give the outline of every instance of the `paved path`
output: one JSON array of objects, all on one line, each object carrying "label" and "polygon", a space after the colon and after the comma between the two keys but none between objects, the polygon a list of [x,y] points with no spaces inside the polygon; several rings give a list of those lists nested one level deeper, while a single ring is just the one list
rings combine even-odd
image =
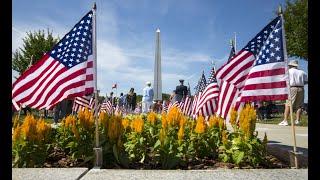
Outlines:
[{"label": "paved path", "polygon": [[12,168],[12,179],[15,180],[75,180],[81,178],[84,174],[88,172],[88,168]]},{"label": "paved path", "polygon": [[193,180],[202,179],[206,180],[213,179],[222,179],[227,180],[231,179],[248,180],[271,180],[275,179],[298,180],[308,179],[308,169],[250,169],[246,170],[242,169],[227,169],[205,170],[125,170],[103,169],[92,169],[88,171],[86,168],[13,168],[13,175],[12,173],[13,180],[86,180],[135,180],[133,179],[142,180],[146,179],[159,180]]},{"label": "paved path", "polygon": [[[292,130],[291,126],[282,126],[271,124],[263,124],[257,123],[256,126],[256,130],[259,132],[258,135],[261,138],[265,137],[264,136],[264,132],[268,133],[267,134],[268,140],[272,143],[280,143],[283,145],[292,146],[293,144]],[[295,126],[296,136],[296,141],[297,147],[304,148],[308,149],[308,127]]]}]

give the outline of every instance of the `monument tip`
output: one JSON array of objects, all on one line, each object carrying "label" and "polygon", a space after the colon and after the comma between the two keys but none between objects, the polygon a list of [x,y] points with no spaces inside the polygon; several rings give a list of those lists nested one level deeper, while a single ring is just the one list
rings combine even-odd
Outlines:
[{"label": "monument tip", "polygon": [[157,28],[156,32],[160,32],[160,30],[161,29]]}]

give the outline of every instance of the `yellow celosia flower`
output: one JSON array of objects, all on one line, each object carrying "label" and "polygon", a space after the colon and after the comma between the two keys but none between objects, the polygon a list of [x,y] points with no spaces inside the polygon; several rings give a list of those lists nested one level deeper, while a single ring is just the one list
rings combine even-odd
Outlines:
[{"label": "yellow celosia flower", "polygon": [[221,140],[224,145],[227,144],[228,140],[227,136],[227,132],[228,131],[224,130],[222,132],[222,140]]},{"label": "yellow celosia flower", "polygon": [[131,127],[133,130],[134,131],[138,133],[141,133],[143,129],[144,123],[143,119],[140,117],[138,117],[134,119],[131,123]]},{"label": "yellow celosia flower", "polygon": [[166,129],[168,124],[167,119],[167,115],[164,113],[162,113],[161,121],[162,125],[162,128],[165,129]]},{"label": "yellow celosia flower", "polygon": [[37,136],[36,131],[37,133],[36,128],[37,122],[33,116],[33,115],[28,114],[27,116],[26,116],[21,128],[22,128],[21,130],[23,135],[26,140],[30,140],[31,141],[36,140]]},{"label": "yellow celosia flower", "polygon": [[254,107],[253,108],[250,104],[246,104],[244,108],[241,110],[239,120],[239,124],[240,128],[244,133],[247,138],[251,138],[255,129],[256,119],[256,113]]},{"label": "yellow celosia flower", "polygon": [[127,128],[129,125],[130,124],[128,119],[124,118],[126,119],[122,119],[122,126],[125,128],[123,129],[127,129]]},{"label": "yellow celosia flower", "polygon": [[102,111],[103,112],[100,112],[99,116],[98,120],[99,118],[99,123],[102,124],[103,124],[105,119],[105,115],[106,113]]},{"label": "yellow celosia flower", "polygon": [[72,115],[70,115],[66,117],[63,122],[64,122],[63,125],[65,127],[71,127],[76,126],[76,117]]},{"label": "yellow celosia flower", "polygon": [[184,128],[182,125],[179,129],[178,134],[178,139],[179,141],[183,140],[184,134]]},{"label": "yellow celosia flower", "polygon": [[161,143],[162,146],[166,137],[166,130],[163,128],[160,129],[159,139]]},{"label": "yellow celosia flower", "polygon": [[206,124],[205,126],[204,117],[200,115],[197,119],[197,123],[195,128],[195,132],[199,134],[203,133],[205,130]]},{"label": "yellow celosia flower", "polygon": [[187,121],[186,117],[185,116],[181,116],[180,118],[179,125],[180,128],[185,126],[185,125]]},{"label": "yellow celosia flower", "polygon": [[20,125],[18,124],[16,128],[14,128],[13,137],[13,142],[18,141],[20,139],[21,129],[22,129]]},{"label": "yellow celosia flower", "polygon": [[214,115],[215,116],[210,116],[209,123],[209,127],[212,128],[213,127],[218,128],[219,126],[219,117],[218,117]]},{"label": "yellow celosia flower", "polygon": [[47,125],[43,119],[41,119],[37,121],[37,127],[36,125],[37,133],[37,139],[40,140],[45,140],[46,137],[49,132],[50,128],[51,127]]},{"label": "yellow celosia flower", "polygon": [[155,124],[156,120],[156,115],[157,117],[156,113],[152,112],[148,113],[147,119],[149,123],[150,122],[153,126]]},{"label": "yellow celosia flower", "polygon": [[170,109],[167,115],[167,122],[169,126],[173,126],[179,123],[180,121],[180,119],[183,115],[179,109],[179,108],[175,106],[171,108]]},{"label": "yellow celosia flower", "polygon": [[109,139],[112,140],[116,140],[121,136],[122,132],[122,118],[119,116],[112,116],[108,119],[107,124],[107,134]]},{"label": "yellow celosia flower", "polygon": [[233,107],[230,112],[230,123],[233,127],[237,126],[237,121],[236,123],[238,114],[237,112],[234,107]]}]

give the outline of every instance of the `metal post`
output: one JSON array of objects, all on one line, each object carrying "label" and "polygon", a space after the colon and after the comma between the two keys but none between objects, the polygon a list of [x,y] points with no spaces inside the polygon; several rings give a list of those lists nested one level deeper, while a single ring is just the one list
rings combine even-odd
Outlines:
[{"label": "metal post", "polygon": [[[94,67],[94,88],[95,94],[94,92],[95,98],[95,110],[97,107],[98,103],[98,99],[97,80],[97,53],[96,28],[96,3],[94,3],[92,11],[93,11],[92,27],[93,49],[93,55],[94,59],[93,63]],[[99,135],[98,122],[97,111],[95,114],[95,146],[94,150],[95,154],[95,166],[96,168],[100,168],[102,165],[103,160],[102,159],[102,148],[100,147],[99,140]]]},{"label": "metal post", "polygon": [[235,55],[236,53],[236,32],[234,32],[234,36],[235,34],[234,39],[234,45]]},{"label": "metal post", "polygon": [[292,132],[293,140],[293,152],[294,156],[295,168],[298,168],[298,165],[297,154],[301,154],[302,153],[297,153],[296,144],[295,127],[293,119],[293,111],[291,94],[290,87],[289,78],[288,61],[286,45],[285,33],[284,24],[284,20],[282,12],[282,9],[280,5],[278,11],[278,12],[281,17],[282,23],[282,31],[283,45],[284,59],[286,66],[286,73],[288,78],[287,78],[288,96],[288,100],[290,104],[290,116]]}]

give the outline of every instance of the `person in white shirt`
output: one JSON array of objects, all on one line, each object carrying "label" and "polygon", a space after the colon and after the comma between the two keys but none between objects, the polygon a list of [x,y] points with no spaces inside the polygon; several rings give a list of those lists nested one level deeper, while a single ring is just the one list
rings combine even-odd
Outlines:
[{"label": "person in white shirt", "polygon": [[151,82],[146,82],[146,86],[147,85],[143,90],[142,105],[142,113],[146,113],[150,111],[150,108],[152,104],[154,94],[153,89],[151,86]]},{"label": "person in white shirt", "polygon": [[[298,68],[298,62],[297,60],[293,60],[289,62],[289,80],[291,97],[292,103],[292,107],[293,111],[296,111],[296,118],[295,123],[297,126],[300,122],[300,119],[302,108],[304,101],[304,85],[308,83],[308,78],[306,73]],[[289,115],[290,109],[290,104],[288,100],[285,105],[284,119],[279,125],[287,126],[288,125],[288,121],[287,120]]]}]

